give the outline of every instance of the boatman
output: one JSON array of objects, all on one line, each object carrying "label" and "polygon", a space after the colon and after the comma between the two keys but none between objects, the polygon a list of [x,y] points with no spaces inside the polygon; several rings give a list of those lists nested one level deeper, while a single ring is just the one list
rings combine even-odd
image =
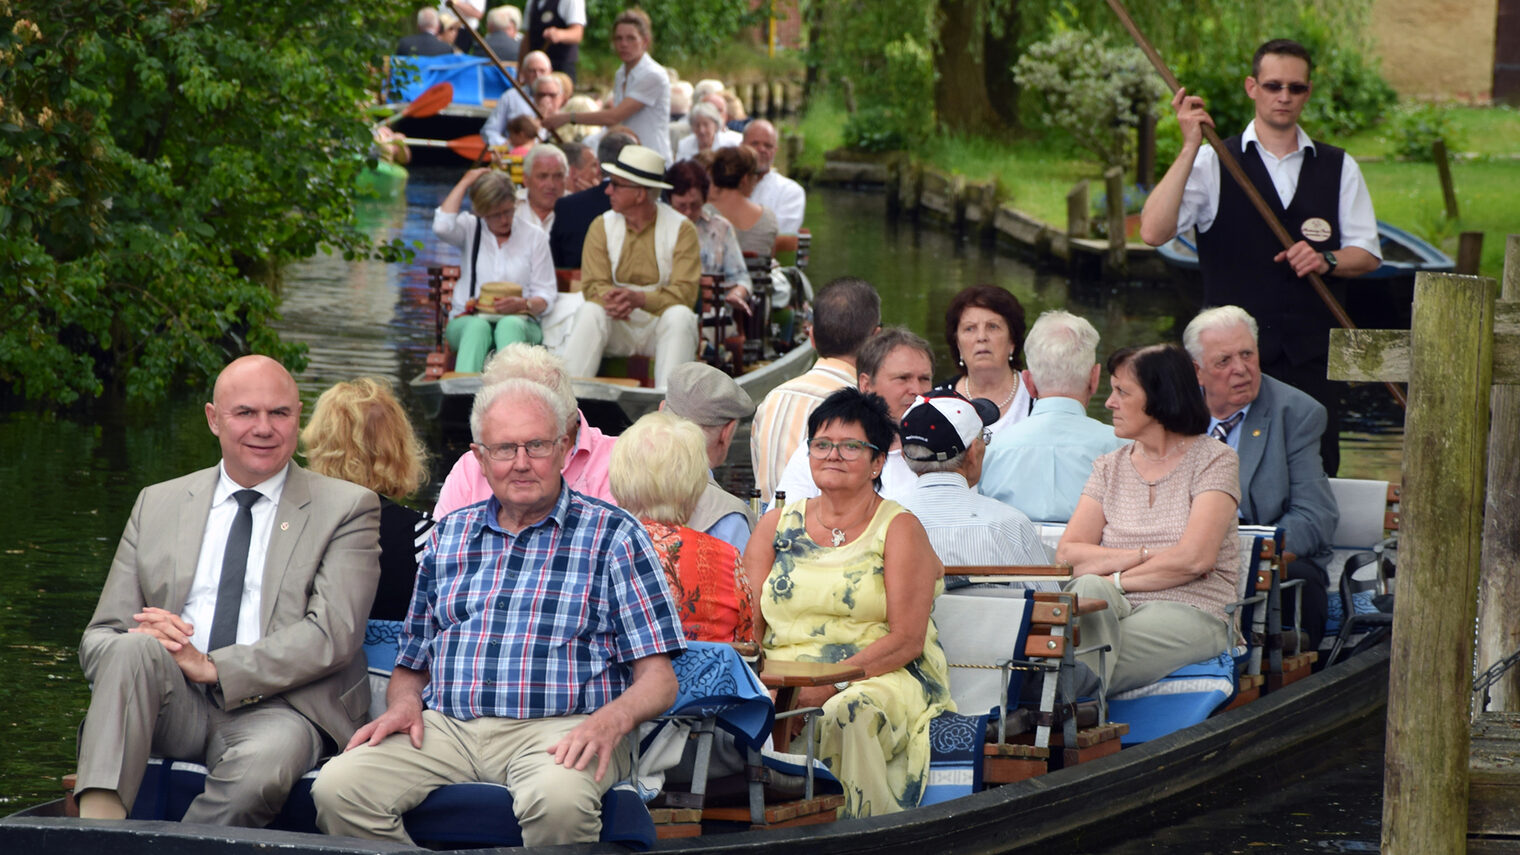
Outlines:
[{"label": "boatman", "polygon": [[301,406],[295,381],[279,363],[262,355],[234,360],[218,377],[205,415],[223,451],[220,465],[143,489],[127,522],[100,599],[80,646],[81,664],[92,685],[90,708],[80,732],[77,796],[81,818],[121,819],[134,802],[149,754],[202,762],[209,768],[203,791],[184,813],[184,821],[262,827],[281,811],[291,786],[324,755],[345,743],[366,719],[370,692],[361,644],[379,576],[379,500],[370,490],[304,470],[290,462],[297,443]]},{"label": "boatman", "polygon": [[629,737],[639,723],[662,713],[675,700],[678,684],[670,659],[685,649],[684,636],[658,555],[643,525],[625,512],[569,489],[560,475],[570,445],[564,427],[575,414],[551,389],[516,378],[480,390],[471,413],[472,449],[485,472],[493,495],[441,519],[421,560],[410,610],[401,632],[384,715],[355,734],[346,751],[325,766],[312,787],[319,828],[328,833],[411,843],[401,817],[439,787],[456,782],[486,781],[508,786],[525,847],[597,841],[601,828],[601,798],[632,766]]},{"label": "boatman", "polygon": [[612,208],[591,222],[585,237],[582,255],[583,302],[576,307],[568,339],[560,351],[574,377],[596,377],[602,356],[652,355],[654,386],[664,388],[673,369],[696,358],[698,329],[695,311],[701,274],[700,247],[694,224],[659,199],[659,190],[673,187],[664,180],[664,159],[658,152],[640,145],[627,145],[600,168],[610,176],[606,192]]},{"label": "boatman", "polygon": [[1311,94],[1311,60],[1303,45],[1280,38],[1258,48],[1244,89],[1255,104],[1255,118],[1241,134],[1224,141],[1295,242],[1285,251],[1234,179],[1222,175],[1216,152],[1202,146],[1202,124],[1214,125],[1200,98],[1180,89],[1172,101],[1185,141],[1177,159],[1148,198],[1141,215],[1141,237],[1156,247],[1195,227],[1206,306],[1238,305],[1255,317],[1260,327],[1260,367],[1268,374],[1311,395],[1326,407],[1328,420],[1321,449],[1326,471],[1333,476],[1339,467],[1339,384],[1327,380],[1328,330],[1338,325],[1306,278],[1310,273],[1343,278],[1360,276],[1377,268],[1381,262],[1376,221],[1368,190],[1356,162],[1341,149],[1312,139],[1296,124]]},{"label": "boatman", "polygon": [[506,124],[516,116],[534,116],[533,110],[524,91],[531,92],[533,84],[539,77],[551,74],[553,70],[548,56],[540,51],[532,51],[524,56],[519,64],[516,79],[517,85],[502,94],[480,130],[487,144],[494,147],[508,144]]}]

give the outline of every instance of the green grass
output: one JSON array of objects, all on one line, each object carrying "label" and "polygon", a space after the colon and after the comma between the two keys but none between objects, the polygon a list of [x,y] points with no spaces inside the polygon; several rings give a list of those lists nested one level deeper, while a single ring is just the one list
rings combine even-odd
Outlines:
[{"label": "green grass", "polygon": [[[1461,218],[1447,221],[1436,166],[1431,163],[1399,162],[1385,159],[1395,148],[1396,137],[1391,120],[1340,141],[1362,164],[1378,218],[1418,235],[1455,257],[1459,233],[1480,230],[1485,236],[1480,272],[1486,276],[1501,276],[1506,235],[1520,230],[1520,111],[1512,108],[1446,107],[1459,151],[1474,156],[1454,161],[1453,176]],[[1019,209],[1049,224],[1065,223],[1065,197],[1077,180],[1101,178],[1102,169],[1094,161],[1070,154],[1073,150],[1059,133],[1029,133],[1005,140],[951,135],[934,136],[915,156],[920,160],[979,183],[997,177],[1006,199]],[[820,167],[825,151],[841,146],[847,113],[836,99],[816,99],[799,125],[806,137],[803,164]],[[1094,200],[1102,189],[1092,188]]]},{"label": "green grass", "polygon": [[[1510,107],[1443,106],[1439,108],[1444,113],[1453,133],[1448,145],[1452,152],[1482,156],[1504,156],[1520,154],[1520,110]],[[1396,122],[1391,114],[1386,121],[1337,142],[1361,160],[1393,156],[1396,150],[1397,138]]]}]

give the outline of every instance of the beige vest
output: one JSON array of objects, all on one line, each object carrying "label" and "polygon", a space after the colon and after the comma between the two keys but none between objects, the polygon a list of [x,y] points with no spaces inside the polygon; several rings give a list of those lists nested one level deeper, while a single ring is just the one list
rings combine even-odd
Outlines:
[{"label": "beige vest", "polygon": [[673,265],[675,248],[681,225],[685,221],[685,217],[663,202],[656,203],[655,237],[656,259],[660,276],[659,282],[648,285],[636,285],[616,280],[627,231],[626,219],[622,215],[610,210],[602,215],[612,279],[615,285],[647,291],[655,290],[669,283]]},{"label": "beige vest", "polygon": [[710,477],[707,485],[691,517],[685,524],[690,528],[700,531],[706,531],[724,517],[732,513],[740,513],[744,515],[752,531],[756,522],[748,503],[725,491]]}]

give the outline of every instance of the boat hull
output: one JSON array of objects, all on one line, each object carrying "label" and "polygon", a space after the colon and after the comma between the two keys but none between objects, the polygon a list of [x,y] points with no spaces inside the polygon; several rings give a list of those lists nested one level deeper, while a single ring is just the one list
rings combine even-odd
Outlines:
[{"label": "boat hull", "polygon": [[[589,379],[575,379],[572,384],[579,405],[590,424],[610,433],[617,433],[646,413],[656,410],[665,397],[664,388],[631,387]],[[424,416],[448,423],[464,422],[476,392],[481,388],[480,375],[472,375],[433,380],[419,374],[408,384]],[[775,387],[807,370],[813,364],[815,353],[810,343],[802,343],[777,359],[735,378],[739,384],[756,403]]]},{"label": "boat hull", "polygon": [[[1386,705],[1389,651],[1384,645],[1253,702],[1189,728],[1093,762],[941,804],[887,816],[769,832],[751,832],[658,842],[654,851],[717,855],[779,855],[801,851],[919,854],[926,852],[997,853],[1024,851],[1128,814],[1143,818],[1141,812],[1307,746],[1381,713]],[[91,822],[61,817],[58,801],[0,820],[0,850],[45,855],[105,849],[120,855],[209,852],[242,855],[278,848],[289,854],[355,852],[357,841],[260,830],[227,829],[162,822],[124,823]],[[558,848],[567,853],[623,851],[600,844]],[[367,842],[364,850],[386,852],[413,851],[405,848]],[[1116,832],[1133,834],[1136,822],[1112,825]]]}]

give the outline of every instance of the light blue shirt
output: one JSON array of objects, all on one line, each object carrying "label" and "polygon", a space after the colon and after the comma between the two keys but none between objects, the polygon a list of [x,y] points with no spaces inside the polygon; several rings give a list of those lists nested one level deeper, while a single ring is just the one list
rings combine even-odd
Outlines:
[{"label": "light blue shirt", "polygon": [[[1028,518],[1016,509],[978,493],[969,487],[965,478],[957,472],[939,472],[920,475],[916,488],[902,503],[923,525],[938,559],[946,566],[1040,565],[1050,562],[1038,533]],[[1041,590],[1059,590],[1058,583],[1017,583],[1011,587]],[[965,586],[965,579],[947,580],[946,588]]]},{"label": "light blue shirt", "polygon": [[742,555],[751,535],[748,520],[744,514],[735,512],[724,516],[707,529],[705,533],[734,546]]},{"label": "light blue shirt", "polygon": [[1062,522],[1070,519],[1097,457],[1126,444],[1115,436],[1112,427],[1087,416],[1084,406],[1074,399],[1054,396],[1037,399],[1028,417],[996,433],[987,451],[978,488],[981,493],[1018,509],[1032,520]]},{"label": "light blue shirt", "polygon": [[[1248,403],[1240,410],[1241,418],[1225,437],[1225,441],[1228,446],[1238,452],[1240,435],[1245,419],[1252,404]],[[1225,420],[1217,418],[1211,416],[1209,425],[1205,433],[1212,436],[1215,427]],[[1232,417],[1234,412],[1226,415],[1226,419]]]}]

